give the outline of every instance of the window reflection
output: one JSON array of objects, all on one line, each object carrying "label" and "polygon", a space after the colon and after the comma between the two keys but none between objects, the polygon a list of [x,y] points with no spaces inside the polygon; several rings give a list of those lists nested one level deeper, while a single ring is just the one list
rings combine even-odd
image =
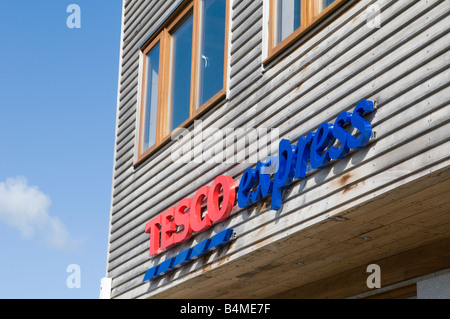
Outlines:
[{"label": "window reflection", "polygon": [[275,45],[281,42],[285,39],[297,29],[301,26],[301,0],[276,0],[276,16]]},{"label": "window reflection", "polygon": [[336,0],[319,0],[319,13],[325,9],[335,1]]},{"label": "window reflection", "polygon": [[199,62],[197,102],[196,105],[197,108],[205,103],[223,88],[225,44],[225,29],[226,23],[225,19],[226,13],[226,0],[205,0],[201,2],[201,8],[200,29],[201,31],[199,39]]},{"label": "window reflection", "polygon": [[176,128],[189,118],[190,114],[190,99],[191,77],[192,42],[193,18],[191,13],[178,28],[172,33],[171,40],[171,62],[169,99],[168,120],[168,129],[166,134]]},{"label": "window reflection", "polygon": [[142,147],[145,152],[148,148],[156,143],[156,139],[157,112],[159,77],[159,63],[160,47],[159,42],[148,52],[146,57],[147,69],[147,79],[145,96],[146,102],[145,101],[144,118],[143,143]]}]

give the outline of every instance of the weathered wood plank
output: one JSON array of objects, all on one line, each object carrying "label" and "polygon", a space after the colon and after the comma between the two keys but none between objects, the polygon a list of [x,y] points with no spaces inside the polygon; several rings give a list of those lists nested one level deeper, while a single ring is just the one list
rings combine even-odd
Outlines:
[{"label": "weathered wood plank", "polygon": [[[360,1],[328,26],[297,48],[292,50],[286,58],[271,64],[261,74],[261,34],[262,2],[234,1],[233,6],[230,94],[227,102],[216,107],[202,118],[205,128],[244,127],[279,127],[283,138],[294,140],[325,121],[332,121],[339,112],[352,109],[354,102],[364,98],[377,99],[379,107],[371,119],[378,136],[367,149],[350,154],[347,159],[333,163],[325,170],[312,172],[306,181],[294,183],[287,192],[282,212],[278,215],[270,213],[266,203],[247,210],[235,209],[229,221],[193,238],[197,242],[226,227],[234,227],[241,235],[229,250],[212,254],[172,274],[167,278],[153,284],[150,291],[147,285],[141,283],[143,273],[152,265],[178,252],[175,248],[156,259],[148,259],[148,237],[142,232],[142,225],[152,216],[173,205],[182,197],[189,197],[202,185],[211,183],[215,176],[225,173],[238,180],[244,169],[252,164],[218,165],[211,163],[192,163],[182,166],[170,161],[171,144],[166,145],[138,169],[133,168],[138,62],[136,46],[168,11],[170,4],[128,4],[125,14],[126,32],[121,74],[115,170],[113,186],[108,273],[113,279],[113,296],[120,297],[163,295],[177,287],[191,290],[193,296],[212,282],[221,288],[210,290],[209,296],[232,296],[233,291],[250,292],[250,287],[242,287],[242,274],[266,266],[265,274],[274,274],[280,269],[293,278],[299,274],[291,265],[279,265],[270,270],[271,254],[293,261],[297,250],[285,245],[284,238],[321,225],[324,233],[304,238],[304,243],[316,248],[318,252],[307,255],[322,267],[322,275],[332,270],[332,261],[345,256],[349,247],[358,246],[345,266],[372,255],[363,245],[354,242],[343,243],[344,239],[355,234],[350,229],[347,237],[339,237],[339,227],[324,226],[330,216],[355,213],[354,208],[377,199],[386,199],[388,193],[449,165],[449,154],[438,150],[438,143],[449,146],[448,42],[448,8],[443,1],[392,2],[387,0],[378,2],[383,11],[383,27],[379,29],[365,28],[364,16],[370,1]],[[393,222],[388,215],[370,220],[370,215],[360,215],[358,221],[367,223],[354,230],[382,236],[387,249],[378,256],[409,246],[406,238],[417,230],[435,229],[440,237],[447,232],[434,217],[438,209],[447,208],[447,202],[440,200],[425,214],[402,210],[402,215],[411,218],[409,223],[398,216],[394,221],[405,225],[403,238],[398,247],[394,244],[390,226]],[[224,281],[208,279],[209,274],[217,274],[218,260],[222,260],[226,270],[222,279],[234,273],[241,277]],[[334,248],[326,246],[332,239],[337,242],[333,257],[322,264],[318,263]],[[266,295],[270,290],[261,283],[250,296]],[[263,250],[279,242],[280,251]],[[289,282],[278,288],[278,291],[294,288]],[[429,222],[419,225],[423,216],[430,216]],[[240,268],[245,260],[250,263],[248,268]],[[331,239],[316,238],[328,233]],[[258,251],[264,252],[263,258],[257,259]],[[251,278],[262,279],[261,275],[254,273]],[[304,280],[318,280],[319,274]],[[424,237],[414,237],[418,245]],[[183,249],[191,244],[187,243],[176,248]],[[185,290],[173,295],[183,297]],[[148,12],[154,12],[155,16],[149,17]]]},{"label": "weathered wood plank", "polygon": [[[161,160],[160,156],[156,156],[152,158],[154,159],[148,163],[147,167],[151,167],[155,165],[155,163],[160,162]],[[144,174],[149,170],[144,167],[143,167],[136,173],[140,174]],[[215,120],[217,120],[217,118],[213,119],[208,119],[208,118],[203,122],[208,122],[209,124]],[[218,118],[221,118],[221,114],[218,114]],[[285,67],[287,66],[282,66]]]},{"label": "weathered wood plank", "polygon": [[[158,201],[159,202],[157,198],[153,199],[155,200],[156,203]],[[387,117],[389,114],[389,112],[385,113],[386,115]],[[416,110],[412,109],[411,112],[413,112]],[[439,82],[440,80],[438,77],[437,81]],[[373,118],[376,119],[376,117]],[[390,131],[393,129],[389,130]],[[429,85],[428,83],[427,85]],[[418,92],[417,90],[416,92]],[[182,183],[181,181],[180,183]],[[380,109],[381,111],[381,108]]]},{"label": "weathered wood plank", "polygon": [[[334,242],[334,238],[330,238],[325,244],[319,242],[320,244],[315,246],[305,245],[298,246],[300,252],[303,249],[309,249],[310,253],[312,250],[316,256],[315,259],[307,255],[306,256],[302,255],[297,256],[295,253],[288,257],[288,259],[283,259],[284,262],[273,268],[274,273],[270,273],[270,269],[266,268],[265,277],[262,273],[262,268],[258,271],[254,271],[247,274],[240,272],[239,277],[241,281],[248,281],[251,283],[265,282],[268,286],[261,289],[264,289],[270,287],[270,283],[266,283],[268,279],[273,279],[275,284],[279,279],[276,275],[280,277],[284,276],[289,268],[304,270],[303,272],[307,272],[310,268],[312,275],[308,279],[304,278],[305,282],[320,278],[320,267],[329,266],[334,260],[338,260],[344,258],[335,252],[338,251],[341,255],[345,255],[345,251],[346,251],[340,243],[333,245],[329,244]],[[362,254],[367,255],[377,251],[378,247],[382,247],[390,242],[386,238],[378,236],[377,239],[381,237],[381,241],[372,241],[370,248],[359,239],[360,243],[357,247],[351,247],[354,251],[360,250]],[[407,229],[407,232],[395,233],[403,238],[405,247],[410,247],[412,235],[415,231],[411,229]],[[348,265],[356,264],[356,260],[347,259],[347,256],[345,260]],[[299,266],[293,266],[297,260],[302,260],[306,264]],[[415,196],[426,196],[426,193],[430,190],[426,190],[415,194]],[[382,258],[386,257],[386,254],[393,253],[383,249],[384,256],[380,254],[378,258]],[[246,296],[252,296],[252,292],[254,292],[255,287],[252,283],[252,289]],[[324,264],[323,259],[328,255],[332,257],[331,259],[327,259],[327,263]],[[292,244],[291,247],[300,244],[297,242]],[[398,249],[398,245],[394,243],[392,246]],[[356,254],[357,258],[367,258]],[[293,274],[298,277],[298,273],[294,271]],[[409,208],[402,211],[408,213]],[[433,241],[437,239],[437,237],[429,239]],[[296,282],[295,278],[294,276],[291,281]],[[340,232],[346,234],[345,229]],[[340,227],[335,227],[337,233],[339,228]],[[446,232],[448,233],[450,229],[446,228]],[[320,252],[320,255],[317,255],[316,251]],[[421,237],[421,241],[423,242],[424,237]],[[284,281],[289,281],[288,279],[284,278]],[[193,289],[193,291],[199,291],[201,290]],[[276,260],[276,256],[271,260]],[[248,286],[240,287],[243,289]],[[449,184],[447,180],[447,189]],[[375,243],[377,244],[375,246],[371,245]],[[222,288],[227,285],[221,285]],[[323,251],[324,247],[327,251]],[[436,215],[436,210],[433,214]],[[305,244],[302,239],[302,244]],[[227,288],[222,290],[227,291]],[[307,241],[306,244],[311,243]],[[399,237],[396,238],[400,241]],[[195,295],[193,296],[197,297],[199,296]],[[226,297],[230,296],[221,296]],[[362,224],[363,228],[364,224]],[[357,232],[355,232],[356,236]],[[448,222],[448,215],[447,220]],[[320,263],[313,263],[318,262]]]},{"label": "weathered wood plank", "polygon": [[[421,108],[425,106],[425,105],[429,103],[429,100],[428,103],[420,104],[417,106]],[[351,180],[348,181],[351,182],[355,179]],[[425,119],[424,122],[426,120],[427,121],[429,120]],[[393,138],[392,136],[391,139]],[[407,115],[406,113],[405,115]]]},{"label": "weathered wood plank", "polygon": [[[288,215],[283,213],[272,227],[267,227],[262,231],[254,231],[246,233],[243,231],[238,240],[232,248],[240,252],[231,255],[231,259],[240,258],[238,257],[246,247],[261,247],[261,242],[268,241],[270,242],[279,236],[285,236],[296,232],[296,228],[303,228],[302,221],[308,217],[307,215],[313,216],[318,211],[323,211],[319,208],[316,208],[316,204],[312,212],[308,212],[302,211],[302,215],[301,218],[293,219],[292,212]],[[421,167],[419,166],[411,165],[413,160],[421,162],[429,160],[428,154],[420,154],[414,158],[403,163],[383,171],[381,174],[385,174],[391,176],[393,172],[403,170],[403,167]],[[371,194],[373,188],[379,188],[375,183],[370,183],[369,185],[360,187],[367,187],[366,193]],[[137,270],[142,267],[138,267],[131,272],[143,272],[143,269]],[[268,214],[261,214],[256,218],[261,219]],[[234,228],[238,234],[241,234],[239,227]],[[444,147],[448,147],[450,143],[449,141]],[[395,174],[391,178],[395,180]],[[349,200],[343,199],[344,203]],[[124,288],[130,283],[126,283]],[[285,209],[289,212],[289,208]],[[321,213],[322,217],[325,213]],[[285,205],[288,206],[289,202]],[[121,276],[116,277],[120,278]]]},{"label": "weathered wood plank", "polygon": [[[272,113],[270,112],[266,112],[268,113],[267,117],[268,115],[270,117]],[[272,101],[270,100],[267,102],[269,103]],[[251,117],[251,113],[249,116]],[[219,119],[219,121],[220,121],[220,120]]]},{"label": "weathered wood plank", "polygon": [[[405,242],[407,242],[406,240]],[[220,273],[222,273],[221,271]],[[448,179],[447,180],[448,182]],[[427,181],[428,183],[428,180]],[[448,186],[448,183],[447,184]],[[448,230],[447,229],[447,231],[448,231]],[[245,263],[244,262],[244,264],[245,264]]]}]

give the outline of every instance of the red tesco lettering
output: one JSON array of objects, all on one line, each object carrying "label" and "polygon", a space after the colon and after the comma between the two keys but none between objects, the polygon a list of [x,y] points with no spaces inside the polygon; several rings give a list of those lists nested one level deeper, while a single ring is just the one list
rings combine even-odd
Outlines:
[{"label": "red tesco lettering", "polygon": [[[220,175],[213,182],[211,186],[203,186],[195,193],[192,199],[188,198],[182,199],[175,207],[171,207],[163,213],[149,221],[145,227],[145,233],[150,234],[150,256],[155,256],[164,251],[180,243],[188,241],[194,233],[205,231],[210,228],[213,224],[226,220],[229,216],[235,203],[236,195],[236,186],[234,181],[230,176]],[[222,198],[221,204],[219,199]],[[206,208],[204,204],[206,201]]]}]

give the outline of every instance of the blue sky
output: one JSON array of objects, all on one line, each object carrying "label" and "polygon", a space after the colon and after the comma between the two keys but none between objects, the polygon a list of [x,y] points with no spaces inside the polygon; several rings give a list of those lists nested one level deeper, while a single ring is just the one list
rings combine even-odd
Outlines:
[{"label": "blue sky", "polygon": [[[16,0],[2,2],[0,13],[0,249],[0,298],[98,298],[101,278],[105,276],[113,159],[120,40],[121,0]],[[65,11],[70,4],[77,4],[81,9],[81,28],[69,29],[65,21],[72,14]],[[69,288],[65,282],[71,274],[66,271],[70,264],[79,265],[81,288]]]}]

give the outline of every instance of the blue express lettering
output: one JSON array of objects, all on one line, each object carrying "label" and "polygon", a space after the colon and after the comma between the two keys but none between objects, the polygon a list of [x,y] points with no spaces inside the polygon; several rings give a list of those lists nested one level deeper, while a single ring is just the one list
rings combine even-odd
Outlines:
[{"label": "blue express lettering", "polygon": [[[280,140],[278,156],[269,156],[265,162],[259,162],[255,168],[248,168],[244,173],[241,179],[238,191],[238,205],[242,208],[247,208],[266,197],[271,196],[271,209],[278,210],[282,203],[283,192],[294,180],[305,178],[310,164],[310,169],[324,169],[331,160],[344,159],[351,149],[362,149],[367,145],[372,135],[372,124],[364,119],[363,115],[374,110],[374,101],[362,100],[356,106],[352,113],[344,112],[340,113],[333,124],[327,123],[322,123],[315,132],[310,132],[305,136],[300,137],[296,145],[292,145],[288,139]],[[355,136],[343,128],[347,125],[351,125],[360,133]],[[337,140],[341,146],[333,146]]]}]

